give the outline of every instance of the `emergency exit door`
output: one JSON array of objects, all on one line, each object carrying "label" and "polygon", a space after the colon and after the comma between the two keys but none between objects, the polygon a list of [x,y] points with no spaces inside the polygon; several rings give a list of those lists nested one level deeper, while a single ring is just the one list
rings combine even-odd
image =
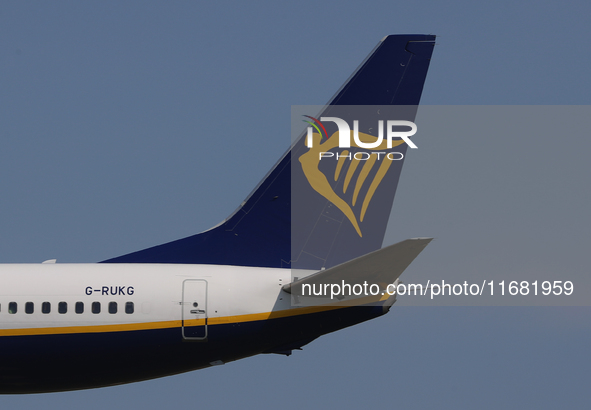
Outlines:
[{"label": "emergency exit door", "polygon": [[184,339],[198,341],[205,341],[207,338],[207,281],[203,280],[184,280],[183,285],[182,314],[182,333]]}]

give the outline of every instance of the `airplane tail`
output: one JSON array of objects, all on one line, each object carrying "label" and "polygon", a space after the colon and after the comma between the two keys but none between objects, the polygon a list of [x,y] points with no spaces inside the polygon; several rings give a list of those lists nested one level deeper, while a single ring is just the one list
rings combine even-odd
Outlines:
[{"label": "airplane tail", "polygon": [[[107,263],[160,263],[211,264],[308,269],[329,268],[381,248],[407,146],[402,139],[393,141],[394,151],[377,144],[369,150],[358,144],[346,149],[336,144],[339,139],[338,123],[326,119],[338,117],[352,124],[354,120],[359,120],[358,136],[367,145],[376,140],[376,125],[380,119],[414,121],[435,41],[434,35],[391,35],[383,39],[320,113],[309,113],[307,118],[316,126],[321,122],[325,136],[324,142],[312,133],[311,138],[304,132],[233,214],[210,230],[174,241],[103,261]],[[310,147],[310,139],[316,139],[317,145]],[[327,160],[319,160],[321,151]]]}]

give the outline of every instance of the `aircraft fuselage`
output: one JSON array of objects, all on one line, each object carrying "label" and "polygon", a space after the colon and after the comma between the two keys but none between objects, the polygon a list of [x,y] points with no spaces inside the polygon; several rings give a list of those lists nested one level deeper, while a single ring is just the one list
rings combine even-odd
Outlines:
[{"label": "aircraft fuselage", "polygon": [[123,264],[17,264],[0,266],[0,393],[25,393],[69,390],[112,385],[148,379],[207,367],[266,352],[287,354],[323,334],[379,316],[384,313],[383,307],[292,307],[291,296],[282,290],[282,286],[291,282],[291,270],[283,269],[207,265]]}]

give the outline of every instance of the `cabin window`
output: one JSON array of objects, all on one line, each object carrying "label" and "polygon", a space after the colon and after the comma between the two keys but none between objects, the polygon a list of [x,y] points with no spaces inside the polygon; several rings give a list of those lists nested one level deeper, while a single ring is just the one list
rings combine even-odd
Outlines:
[{"label": "cabin window", "polygon": [[84,311],[84,303],[80,301],[75,303],[75,313],[78,314],[82,314]]},{"label": "cabin window", "polygon": [[99,314],[101,311],[101,307],[100,302],[93,302],[91,306],[91,310],[93,314]]},{"label": "cabin window", "polygon": [[126,302],[125,309],[125,313],[128,314],[133,314],[134,312],[134,303],[132,302]]},{"label": "cabin window", "polygon": [[9,309],[9,314],[13,314],[17,313],[17,302],[11,302],[10,301],[8,311]]},{"label": "cabin window", "polygon": [[58,307],[58,313],[63,314],[67,313],[67,302],[61,301],[63,302],[59,302]]},{"label": "cabin window", "polygon": [[51,310],[51,306],[50,302],[43,302],[42,305],[42,313],[45,314],[49,314]]},{"label": "cabin window", "polygon": [[116,314],[118,309],[117,308],[117,302],[110,302],[108,306],[108,310],[110,314]]},{"label": "cabin window", "polygon": [[26,302],[25,305],[25,313],[28,314],[32,314],[34,311],[34,303],[32,302]]}]

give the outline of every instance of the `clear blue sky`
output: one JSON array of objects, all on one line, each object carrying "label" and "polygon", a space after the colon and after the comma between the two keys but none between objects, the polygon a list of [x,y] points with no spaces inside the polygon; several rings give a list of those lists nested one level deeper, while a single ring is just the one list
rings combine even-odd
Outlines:
[{"label": "clear blue sky", "polygon": [[[192,234],[213,226],[234,210],[289,145],[290,105],[325,103],[384,35],[403,33],[437,34],[438,39],[422,100],[422,104],[511,105],[590,105],[589,3],[582,1],[471,2],[467,1],[280,2],[6,1],[0,7],[0,263],[37,262],[57,257],[58,262],[94,262]],[[174,407],[309,408],[395,408],[568,408],[589,406],[590,307],[394,307],[388,316],[323,337],[289,357],[264,355],[198,372],[125,386],[72,393],[0,397],[1,408],[157,409]],[[408,216],[388,230],[388,243],[414,236],[438,237],[405,274],[503,271],[512,275],[537,269],[588,275],[589,220],[589,141],[583,136],[556,135],[554,139],[522,135],[518,145],[505,140],[453,138],[447,129],[445,142],[425,139],[407,160],[393,210]],[[257,151],[264,144],[265,156]]]}]

